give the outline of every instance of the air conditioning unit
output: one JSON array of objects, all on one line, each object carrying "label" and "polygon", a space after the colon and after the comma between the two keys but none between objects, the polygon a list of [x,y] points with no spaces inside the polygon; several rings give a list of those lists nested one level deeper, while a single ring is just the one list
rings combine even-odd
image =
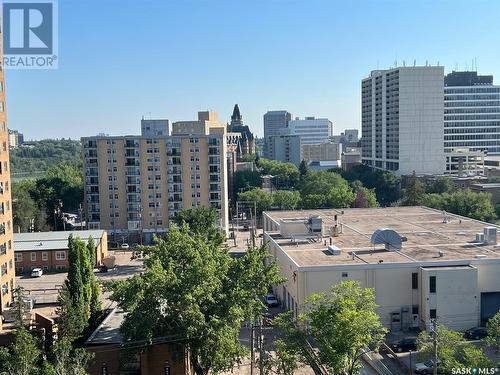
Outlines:
[{"label": "air conditioning unit", "polygon": [[484,243],[488,245],[496,245],[497,243],[497,228],[495,227],[485,227],[484,230]]}]

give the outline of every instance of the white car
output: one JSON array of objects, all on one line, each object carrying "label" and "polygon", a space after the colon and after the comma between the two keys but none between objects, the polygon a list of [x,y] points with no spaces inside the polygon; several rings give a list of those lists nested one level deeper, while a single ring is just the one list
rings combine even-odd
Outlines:
[{"label": "white car", "polygon": [[275,294],[269,293],[270,294],[266,295],[265,302],[267,306],[271,307],[275,307],[279,305],[278,301],[274,295]]},{"label": "white car", "polygon": [[[415,368],[415,372],[418,374],[431,374],[433,373],[433,369],[434,363],[432,360],[428,360],[428,361],[420,363],[416,363]],[[438,373],[441,373],[440,362],[438,362]]]},{"label": "white car", "polygon": [[123,243],[121,246],[122,249],[128,249],[129,247],[130,246],[126,243]]},{"label": "white car", "polygon": [[43,270],[40,268],[34,268],[31,272],[31,277],[41,277],[43,274]]}]

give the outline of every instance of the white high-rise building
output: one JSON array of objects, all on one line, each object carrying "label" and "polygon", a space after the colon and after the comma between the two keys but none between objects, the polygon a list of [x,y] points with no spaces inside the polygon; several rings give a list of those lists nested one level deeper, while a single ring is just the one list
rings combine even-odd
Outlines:
[{"label": "white high-rise building", "polygon": [[484,151],[490,154],[500,154],[500,86],[493,84],[493,75],[482,76],[473,71],[467,72],[453,72],[447,75],[444,80],[444,144],[445,152],[451,152],[455,149],[462,148],[467,148],[473,151]]},{"label": "white high-rise building", "polygon": [[301,119],[297,118],[294,120],[289,121],[288,126],[290,134],[300,136],[302,144],[316,144],[328,142],[333,135],[333,123],[325,118],[306,117],[305,119]]},{"label": "white high-rise building", "polygon": [[437,66],[423,66],[421,67],[400,67],[392,69],[372,71],[370,77],[362,80],[362,159],[363,163],[378,169],[393,171],[400,175],[408,175],[414,172],[418,174],[443,174],[445,167],[445,159],[443,146],[444,140],[444,68]]}]

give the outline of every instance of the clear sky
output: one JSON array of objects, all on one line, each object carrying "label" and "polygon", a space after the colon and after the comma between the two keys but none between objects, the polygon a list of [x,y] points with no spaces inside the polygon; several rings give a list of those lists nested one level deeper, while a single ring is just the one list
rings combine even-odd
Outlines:
[{"label": "clear sky", "polygon": [[169,119],[173,121],[196,119],[196,111],[210,109],[218,112],[223,121],[228,121],[235,103],[239,104],[245,122],[260,137],[263,132],[262,116],[267,110],[286,109],[296,116],[327,117],[333,121],[336,134],[344,128],[360,128],[360,82],[371,70],[406,63],[445,65],[445,71],[470,69],[475,57],[480,74],[495,74],[495,82],[500,83],[500,1],[449,1],[401,0],[397,1],[269,0],[148,0],[59,0],[59,69],[52,71],[6,71],[7,108],[10,128],[20,130],[28,140],[55,137],[77,138],[99,133],[118,134],[139,134],[141,116]]}]

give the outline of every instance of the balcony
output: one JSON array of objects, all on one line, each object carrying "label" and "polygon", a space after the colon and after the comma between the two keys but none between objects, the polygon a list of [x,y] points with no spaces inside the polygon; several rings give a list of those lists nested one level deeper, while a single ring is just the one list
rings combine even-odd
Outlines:
[{"label": "balcony", "polygon": [[127,160],[125,164],[125,166],[129,167],[132,166],[140,166],[140,162],[137,160]]}]

